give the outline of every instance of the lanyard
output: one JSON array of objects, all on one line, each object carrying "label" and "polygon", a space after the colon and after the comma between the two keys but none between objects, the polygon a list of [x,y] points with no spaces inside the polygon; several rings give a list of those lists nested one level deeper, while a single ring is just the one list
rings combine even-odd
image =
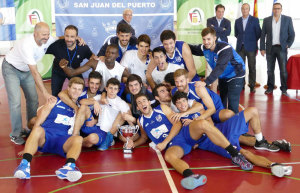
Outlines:
[{"label": "lanyard", "polygon": [[145,65],[147,66],[150,62],[149,54],[147,54],[147,57]]},{"label": "lanyard", "polygon": [[77,46],[76,44],[76,49],[72,57],[72,60],[70,57],[69,51],[67,47],[67,51],[69,59],[69,64],[71,68],[71,66],[72,62],[76,54],[77,50]]}]

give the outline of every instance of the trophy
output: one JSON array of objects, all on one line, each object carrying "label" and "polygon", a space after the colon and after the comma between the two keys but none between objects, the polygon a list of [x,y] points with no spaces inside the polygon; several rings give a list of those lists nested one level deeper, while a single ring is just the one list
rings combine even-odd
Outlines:
[{"label": "trophy", "polygon": [[129,125],[124,125],[119,127],[119,132],[125,139],[126,137],[126,143],[124,144],[123,153],[126,154],[131,154],[132,152],[132,148],[128,148],[127,146],[130,138],[133,138],[131,137],[135,136],[139,129],[139,127],[137,124],[136,126],[132,125],[133,126]]}]

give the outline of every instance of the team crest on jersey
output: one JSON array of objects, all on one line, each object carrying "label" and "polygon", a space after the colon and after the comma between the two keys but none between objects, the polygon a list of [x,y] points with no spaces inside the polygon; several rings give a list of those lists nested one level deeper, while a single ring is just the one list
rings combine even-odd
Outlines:
[{"label": "team crest on jersey", "polygon": [[197,119],[195,118],[199,117],[198,114],[194,114],[192,117],[193,119]]},{"label": "team crest on jersey", "polygon": [[162,120],[162,116],[160,114],[155,117],[156,119],[156,121],[161,122]]},{"label": "team crest on jersey", "polygon": [[214,62],[217,62],[217,59],[219,58],[215,57],[214,58]]},{"label": "team crest on jersey", "polygon": [[174,59],[178,62],[182,61],[181,60],[181,57],[179,56],[178,56]]}]

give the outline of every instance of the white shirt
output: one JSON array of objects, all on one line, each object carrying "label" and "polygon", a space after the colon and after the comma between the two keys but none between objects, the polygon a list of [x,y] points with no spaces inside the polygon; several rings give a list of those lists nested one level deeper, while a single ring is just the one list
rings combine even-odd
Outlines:
[{"label": "white shirt", "polygon": [[108,105],[101,105],[101,111],[99,116],[97,125],[100,126],[100,129],[106,132],[108,132],[111,130],[112,126],[113,123],[117,116],[119,112],[125,113],[129,111],[130,110],[128,104],[124,101],[118,96],[115,96],[117,97],[113,99],[107,98],[109,103]]},{"label": "white shirt", "polygon": [[47,49],[56,39],[51,36],[48,40],[46,44],[42,44],[41,46],[38,46],[34,39],[33,33],[21,39],[16,41],[13,48],[7,54],[5,58],[8,63],[9,63],[21,71],[30,71],[28,64],[29,65],[36,65],[38,61],[42,59],[43,55],[44,56]]},{"label": "white shirt", "polygon": [[273,16],[272,23],[272,45],[280,44],[280,35],[281,19],[281,14],[277,22],[276,21],[274,18]]},{"label": "white shirt", "polygon": [[167,70],[162,71],[158,70],[158,67],[155,68],[152,73],[152,77],[155,83],[158,84],[162,83],[164,80],[165,75],[171,72],[175,72],[178,69],[184,69],[183,67],[172,63],[168,63],[168,65],[166,69]]},{"label": "white shirt", "polygon": [[105,64],[101,61],[99,61],[95,70],[95,71],[99,72],[102,76],[102,81],[100,89],[102,92],[103,90],[106,85],[107,81],[111,78],[115,78],[119,80],[121,83],[121,80],[125,67],[121,65],[116,61],[115,60],[115,65],[113,69],[108,69]]},{"label": "white shirt", "polygon": [[121,61],[120,64],[128,69],[129,73],[139,75],[142,79],[143,82],[146,82],[146,74],[147,66],[150,62],[150,59],[147,60],[146,63],[143,62],[139,59],[138,54],[138,50],[128,50],[130,51],[126,51],[124,56],[123,56]]}]

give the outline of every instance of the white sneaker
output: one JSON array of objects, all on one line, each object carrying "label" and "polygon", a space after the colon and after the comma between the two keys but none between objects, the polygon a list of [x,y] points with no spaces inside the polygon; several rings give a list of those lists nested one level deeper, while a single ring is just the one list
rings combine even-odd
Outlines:
[{"label": "white sneaker", "polygon": [[271,169],[272,174],[278,177],[283,177],[285,175],[291,175],[292,173],[292,166],[288,166],[280,164],[276,164],[272,166]]}]

